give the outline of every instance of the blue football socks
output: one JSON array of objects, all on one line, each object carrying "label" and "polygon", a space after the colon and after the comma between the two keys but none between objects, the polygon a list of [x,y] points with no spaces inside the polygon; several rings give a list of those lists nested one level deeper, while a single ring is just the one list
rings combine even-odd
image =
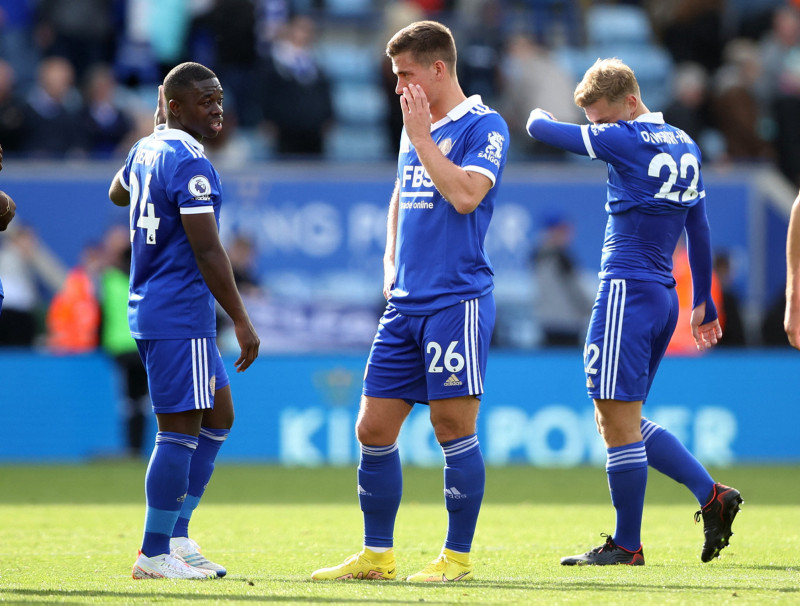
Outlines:
[{"label": "blue football socks", "polygon": [[629,551],[637,551],[641,545],[641,524],[647,480],[648,460],[644,444],[640,441],[625,445],[607,449],[607,461],[606,468],[612,503],[616,510],[616,527],[613,539],[617,545]]},{"label": "blue football socks", "polygon": [[653,468],[680,483],[686,485],[696,498],[700,505],[704,506],[714,484],[713,480],[705,468],[671,432],[645,418],[641,420],[641,429],[647,453],[648,462]]},{"label": "blue football socks", "polygon": [[444,478],[444,486],[445,502],[448,513],[448,528],[444,547],[451,550],[464,553],[470,552],[472,542],[485,489],[485,466],[477,436],[474,434],[440,444],[445,457]]},{"label": "blue football socks", "polygon": [[361,457],[357,473],[358,483],[358,495],[364,519],[364,547],[389,548],[393,546],[393,534],[395,521],[402,494],[402,470],[397,443],[387,446],[374,446],[361,445]]},{"label": "blue football socks", "polygon": [[146,505],[145,528],[141,550],[143,554],[149,557],[170,552],[169,541],[187,491],[189,483],[188,479],[192,456],[198,446],[198,438],[184,434],[159,431],[156,436],[155,447],[151,456],[145,479]]},{"label": "blue football socks", "polygon": [[197,448],[192,458],[188,476],[189,480],[187,494],[172,532],[172,537],[188,537],[188,527],[192,514],[198,505],[214,471],[214,463],[217,455],[223,443],[230,433],[230,429],[217,429],[201,427]]}]

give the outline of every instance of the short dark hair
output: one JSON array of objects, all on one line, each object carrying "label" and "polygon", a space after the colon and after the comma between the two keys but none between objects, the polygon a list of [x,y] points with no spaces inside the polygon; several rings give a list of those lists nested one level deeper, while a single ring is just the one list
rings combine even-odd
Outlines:
[{"label": "short dark hair", "polygon": [[421,65],[426,66],[432,65],[436,60],[442,60],[452,72],[455,72],[457,53],[454,38],[449,28],[442,24],[435,21],[418,21],[407,26],[396,33],[387,43],[386,54],[391,58],[406,52],[410,52],[414,60]]},{"label": "short dark hair", "polygon": [[201,64],[194,62],[186,62],[178,65],[171,70],[166,76],[163,83],[165,96],[168,100],[177,96],[182,92],[193,87],[194,83],[205,80],[217,77],[215,73],[210,69]]}]

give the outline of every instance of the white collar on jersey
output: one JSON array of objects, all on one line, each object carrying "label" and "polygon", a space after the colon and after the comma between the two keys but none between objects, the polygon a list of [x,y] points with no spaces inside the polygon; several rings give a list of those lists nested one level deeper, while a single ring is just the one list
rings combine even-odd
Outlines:
[{"label": "white collar on jersey", "polygon": [[479,104],[482,104],[482,99],[480,95],[476,94],[469,97],[456,106],[447,113],[445,117],[441,119],[432,125],[432,130],[437,128],[445,123],[449,121],[456,121],[468,113],[470,109]]},{"label": "white collar on jersey", "polygon": [[180,140],[202,152],[204,151],[204,147],[193,137],[183,130],[177,129],[168,129],[165,124],[161,124],[155,127],[153,135],[156,139],[163,140]]},{"label": "white collar on jersey", "polygon": [[662,124],[666,124],[662,112],[651,112],[640,115],[632,121],[646,122],[649,123]]}]

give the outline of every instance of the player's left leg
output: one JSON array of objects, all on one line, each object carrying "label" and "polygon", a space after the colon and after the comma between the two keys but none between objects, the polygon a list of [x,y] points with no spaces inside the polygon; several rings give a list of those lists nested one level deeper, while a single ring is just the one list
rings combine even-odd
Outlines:
[{"label": "player's left leg", "polygon": [[485,488],[485,467],[476,431],[476,421],[480,402],[476,396],[464,396],[450,399],[430,401],[431,421],[438,441],[443,451],[445,460],[444,475],[444,491],[445,503],[448,514],[448,527],[445,541],[441,554],[421,571],[408,577],[408,582],[445,582],[471,580],[473,575],[470,553]]},{"label": "player's left leg", "polygon": [[226,568],[207,559],[201,552],[196,542],[190,538],[188,528],[193,512],[197,508],[214,471],[216,457],[229,434],[234,420],[234,410],[229,380],[216,345],[209,340],[209,359],[214,361],[215,374],[213,379],[215,386],[212,396],[212,407],[204,412],[200,429],[197,448],[192,458],[188,476],[188,486],[186,495],[172,533],[170,544],[172,554],[178,556],[192,566],[216,572],[218,577],[223,577],[227,572]]},{"label": "player's left leg", "polygon": [[[703,518],[705,540],[701,554],[701,561],[706,562],[718,556],[720,551],[729,544],[729,540],[733,533],[731,527],[742,500],[739,491],[714,481],[706,469],[675,435],[668,430],[643,417],[640,424],[649,466],[687,487],[696,498],[701,508],[695,515],[696,522]],[[678,317],[678,301],[674,288],[667,291],[669,298],[669,318],[660,334],[653,344],[649,371],[648,392],[675,328]]]},{"label": "player's left leg", "polygon": [[431,317],[427,323],[422,341],[426,357],[426,370],[431,422],[445,458],[444,477],[445,502],[448,513],[448,529],[442,553],[421,571],[406,578],[411,582],[443,582],[472,579],[473,574],[470,554],[485,487],[485,467],[477,435],[476,424],[488,356],[488,351],[495,320],[495,306],[493,296],[489,294],[448,308]]}]

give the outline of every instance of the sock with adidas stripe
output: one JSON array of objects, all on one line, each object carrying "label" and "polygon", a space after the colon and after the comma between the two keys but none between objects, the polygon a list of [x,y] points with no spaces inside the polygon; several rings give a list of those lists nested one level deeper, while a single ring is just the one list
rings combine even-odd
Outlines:
[{"label": "sock with adidas stripe", "polygon": [[612,503],[616,510],[616,527],[613,538],[614,542],[621,547],[632,552],[637,551],[641,544],[641,527],[648,468],[647,454],[643,442],[640,441],[617,447],[608,448],[606,468]]},{"label": "sock with adidas stripe", "polygon": [[701,507],[706,504],[706,500],[714,485],[714,481],[703,465],[695,458],[676,436],[664,428],[643,417],[641,421],[641,429],[647,454],[648,462],[650,466],[674,480],[687,486],[696,498]]},{"label": "sock with adidas stripe", "polygon": [[364,520],[364,546],[388,549],[393,546],[393,534],[395,521],[402,494],[402,470],[397,443],[387,446],[373,446],[361,445],[360,463],[357,471],[359,500]]},{"label": "sock with adidas stripe", "polygon": [[448,513],[448,528],[444,547],[456,552],[466,553],[470,551],[485,488],[485,466],[477,436],[474,434],[440,444],[445,457],[444,478],[445,503]]}]

